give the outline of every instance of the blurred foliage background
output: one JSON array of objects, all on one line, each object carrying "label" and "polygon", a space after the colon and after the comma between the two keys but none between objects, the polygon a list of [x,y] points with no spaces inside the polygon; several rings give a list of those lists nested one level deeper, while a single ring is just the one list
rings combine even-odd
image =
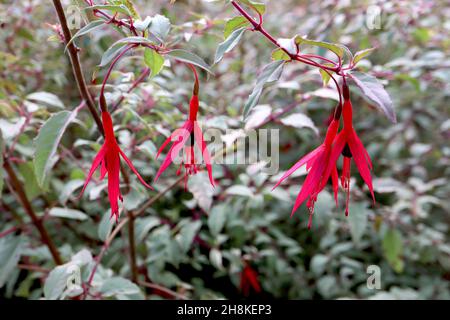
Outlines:
[{"label": "blurred foliage background", "polygon": [[[52,161],[51,175],[39,184],[33,170],[34,141],[42,124],[61,109],[72,110],[81,103],[67,55],[58,35],[58,21],[51,1],[28,0],[24,1],[2,1],[0,5],[0,127],[3,137],[3,153],[10,161],[36,213],[43,223],[66,264],[57,267],[17,197],[6,172],[2,172],[0,211],[0,297],[5,298],[50,299],[79,297],[80,292],[66,289],[68,269],[75,265],[81,268],[81,282],[86,283],[101,249],[105,250],[93,280],[90,298],[119,299],[187,298],[191,299],[246,298],[240,289],[241,273],[246,263],[256,272],[262,289],[259,293],[251,291],[247,298],[320,299],[350,298],[427,299],[450,299],[449,191],[450,135],[449,103],[450,85],[450,7],[443,1],[313,1],[287,0],[267,1],[265,27],[278,38],[288,38],[298,34],[311,38],[345,44],[352,52],[371,47],[378,47],[358,68],[382,80],[394,102],[398,123],[392,124],[361,97],[358,90],[352,87],[355,127],[374,162],[375,207],[359,176],[353,175],[349,218],[344,217],[344,196],[340,194],[340,205],[336,209],[330,187],[319,195],[311,231],[306,228],[308,214],[304,206],[290,219],[291,208],[305,176],[298,174],[274,191],[270,191],[280,175],[298,159],[321,143],[329,114],[336,103],[333,87],[323,87],[319,71],[299,63],[291,63],[285,69],[280,80],[265,89],[250,125],[242,122],[242,108],[262,67],[270,62],[273,46],[256,32],[246,32],[238,46],[213,68],[215,77],[201,73],[200,117],[205,127],[220,129],[225,140],[252,126],[280,130],[280,173],[273,176],[265,174],[258,165],[214,165],[214,176],[219,184],[211,189],[204,171],[190,179],[186,190],[181,182],[158,199],[134,221],[138,279],[131,278],[129,229],[125,226],[107,248],[103,245],[113,227],[105,188],[107,182],[92,181],[82,199],[77,197],[93,157],[103,141],[86,109],[81,110],[65,132]],[[107,100],[114,101],[124,93],[125,100],[113,114],[118,141],[147,181],[151,181],[162,160],[155,160],[156,150],[168,134],[184,121],[193,79],[188,68],[172,61],[153,79],[148,78],[128,94],[129,88],[145,67],[141,52],[137,50],[116,67],[109,82]],[[163,14],[171,20],[170,45],[192,51],[212,65],[217,46],[223,39],[224,21],[238,15],[231,5],[221,1],[179,0],[171,4],[167,1],[136,1],[135,5],[141,16]],[[92,93],[97,94],[106,69],[97,67],[104,52],[123,35],[108,24],[76,40],[82,65]],[[178,179],[173,166],[154,186],[156,191],[147,191],[131,176],[131,192],[125,195],[122,219]],[[381,268],[381,289],[369,289],[366,284],[370,264]],[[374,5],[381,9],[380,24],[370,29],[368,20]],[[267,110],[274,114],[288,108],[288,112],[270,122]],[[302,121],[283,121],[294,114],[304,116]],[[65,1],[63,6],[84,5],[82,1]]]}]

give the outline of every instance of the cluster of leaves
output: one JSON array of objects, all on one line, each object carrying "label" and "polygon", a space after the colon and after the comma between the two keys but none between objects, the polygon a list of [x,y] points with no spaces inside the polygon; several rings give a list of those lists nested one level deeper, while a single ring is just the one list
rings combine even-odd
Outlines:
[{"label": "cluster of leaves", "polygon": [[[366,5],[342,4],[338,8],[326,2],[300,5],[295,1],[269,2],[268,7],[248,0],[239,2],[263,15],[266,28],[279,35],[308,34],[279,40],[289,53],[308,52],[346,59],[350,65],[358,63],[360,73],[354,72],[355,125],[375,163],[376,206],[372,206],[367,192],[355,179],[349,218],[345,218],[341,209],[335,207],[331,193],[323,192],[317,202],[313,231],[306,231],[307,212],[302,207],[294,218],[289,218],[291,207],[302,181],[301,172],[283,188],[270,191],[279,175],[269,177],[258,165],[214,165],[217,188],[211,189],[204,171],[190,179],[186,191],[181,185],[170,189],[134,220],[134,239],[139,281],[131,282],[129,229],[124,228],[108,247],[95,273],[89,298],[133,299],[182,296],[189,298],[239,298],[239,276],[246,260],[258,272],[264,296],[282,298],[450,298],[449,191],[449,71],[448,14],[438,2],[429,6],[419,1],[404,9],[393,3],[383,5],[381,29],[366,28]],[[327,74],[300,63],[288,63],[290,56],[251,31],[248,21],[222,2],[176,3],[136,1],[116,1],[88,8],[84,1],[74,1],[85,22],[71,40],[78,45],[84,70],[92,76],[91,92],[96,93],[108,66],[129,45],[137,46],[113,71],[106,97],[110,105],[124,96],[121,106],[112,111],[119,143],[145,177],[153,177],[159,162],[154,159],[156,147],[185,116],[193,76],[179,61],[192,63],[204,70],[201,92],[201,116],[207,127],[222,130],[222,140],[213,144],[230,146],[250,128],[262,126],[280,129],[281,172],[319,143],[325,122],[336,103],[336,92]],[[66,263],[56,267],[4,173],[0,168],[0,293],[6,297],[59,299],[80,296],[79,288],[66,288],[73,270],[81,270],[81,282],[87,283],[105,242],[113,230],[104,183],[91,183],[83,199],[76,198],[92,159],[100,146],[101,139],[89,113],[82,107],[58,33],[46,23],[57,25],[50,2],[37,1],[30,7],[26,3],[0,4],[2,28],[0,58],[0,149],[12,161],[29,200],[46,227]],[[125,196],[124,213],[138,210],[152,195],[132,179],[130,192]],[[94,9],[133,19],[138,36],[93,14]],[[367,107],[379,108],[393,121],[395,116],[390,104],[369,72],[387,84],[398,119],[394,126]],[[381,269],[381,291],[367,289],[367,266],[378,265]],[[176,182],[175,170],[154,186],[157,194]],[[151,76],[135,87],[135,81],[144,68],[151,69]],[[357,51],[375,46],[381,50]],[[344,43],[350,50],[333,43]],[[349,58],[348,51],[359,52]],[[154,286],[171,289],[169,293]]]}]

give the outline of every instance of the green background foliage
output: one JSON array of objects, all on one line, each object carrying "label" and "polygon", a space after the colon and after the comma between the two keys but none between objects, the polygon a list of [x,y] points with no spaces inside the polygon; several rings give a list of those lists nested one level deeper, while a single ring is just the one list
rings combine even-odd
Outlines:
[{"label": "green background foliage", "polygon": [[[263,23],[268,31],[282,39],[298,35],[345,45],[353,52],[376,47],[368,56],[361,55],[357,70],[376,76],[384,85],[392,99],[398,123],[393,124],[364,97],[356,85],[351,84],[355,127],[374,162],[375,206],[359,176],[353,171],[350,216],[345,218],[343,191],[337,209],[329,186],[318,197],[312,230],[307,230],[308,213],[304,206],[290,219],[292,205],[304,179],[303,173],[292,177],[278,189],[270,191],[283,172],[322,141],[327,120],[336,102],[333,84],[324,87],[319,70],[299,63],[286,63],[279,81],[261,84],[256,80],[270,60],[287,58],[256,32],[239,31],[226,43],[225,37],[249,25],[239,18],[226,22],[239,14],[226,1],[134,1],[136,11],[125,5],[119,10],[141,16],[141,28],[147,16],[153,17],[147,34],[151,42],[164,42],[180,58],[214,72],[213,76],[201,70],[199,119],[206,127],[237,135],[251,126],[280,129],[280,173],[270,177],[256,165],[213,165],[217,188],[211,189],[205,171],[189,179],[186,190],[182,183],[171,187],[178,178],[173,165],[154,185],[156,191],[145,190],[131,174],[131,191],[126,194],[121,219],[136,211],[160,191],[172,187],[133,221],[138,279],[131,279],[129,229],[125,226],[106,249],[104,242],[116,225],[111,219],[105,181],[92,180],[81,200],[77,198],[92,160],[103,141],[86,107],[77,108],[81,103],[67,54],[54,27],[59,23],[50,1],[5,1],[0,4],[0,145],[4,156],[10,159],[27,196],[65,262],[57,267],[18,198],[5,171],[0,168],[0,296],[5,298],[54,299],[78,297],[82,292],[65,287],[73,267],[81,270],[81,281],[86,284],[100,252],[105,250],[92,282],[90,299],[225,298],[245,298],[239,289],[240,274],[246,260],[257,273],[263,291],[250,297],[305,299],[365,298],[412,299],[450,299],[449,195],[450,133],[449,107],[450,77],[450,12],[442,1],[383,2],[379,28],[369,29],[367,23],[371,1],[268,1]],[[123,95],[125,101],[112,113],[118,142],[147,181],[151,181],[162,161],[155,158],[157,147],[185,120],[193,81],[190,70],[169,55],[161,56],[151,49],[136,48],[115,67],[106,89],[109,106]],[[75,40],[91,94],[97,95],[107,68],[98,66],[111,60],[111,45],[129,36],[115,26],[93,24]],[[381,290],[370,290],[366,284],[370,264],[381,267]],[[130,93],[130,87],[146,66],[156,69]],[[254,107],[244,122],[246,99],[256,89],[258,97],[249,103]],[[332,57],[324,48],[301,46],[300,50]],[[81,10],[81,28],[93,20],[92,13]],[[281,112],[282,116],[270,122],[269,116]],[[112,49],[120,50],[126,43],[120,43]],[[84,1],[71,1],[75,8]]]}]

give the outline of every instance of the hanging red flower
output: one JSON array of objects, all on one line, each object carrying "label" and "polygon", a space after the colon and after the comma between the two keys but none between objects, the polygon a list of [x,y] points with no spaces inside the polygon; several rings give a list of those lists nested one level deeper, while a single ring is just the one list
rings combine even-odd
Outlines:
[{"label": "hanging red flower", "polygon": [[188,176],[196,174],[199,171],[198,164],[199,159],[195,151],[196,150],[195,145],[197,145],[201,152],[202,157],[205,163],[211,185],[214,187],[215,183],[212,174],[212,167],[211,160],[204,138],[202,131],[197,121],[197,116],[199,108],[198,89],[199,91],[198,77],[194,67],[189,65],[194,72],[195,78],[195,83],[192,97],[190,101],[189,114],[189,118],[182,126],[182,127],[176,130],[164,141],[157,153],[156,157],[157,159],[168,144],[172,142],[170,149],[158,171],[155,176],[155,181],[157,181],[160,176],[169,166],[173,162],[183,149],[183,156],[178,170],[177,171],[177,175],[181,174],[182,169],[184,168],[185,184],[186,186]]},{"label": "hanging red flower", "polygon": [[261,288],[258,280],[258,276],[257,272],[253,269],[251,267],[247,262],[244,262],[244,267],[241,273],[240,284],[240,289],[242,293],[246,296],[250,295],[250,290],[253,289],[256,293],[260,293],[261,292]]},{"label": "hanging red flower", "polygon": [[343,154],[343,166],[341,176],[341,184],[346,192],[346,208],[345,213],[348,217],[348,212],[350,185],[351,159],[355,163],[360,175],[365,183],[368,187],[374,202],[375,202],[371,174],[373,167],[370,157],[353,127],[352,118],[352,105],[350,99],[348,86],[345,83],[343,89],[344,101],[342,113],[344,122],[344,126],[340,133],[336,136],[329,160],[328,168],[326,174],[329,174],[337,161],[340,155]]},{"label": "hanging red flower", "polygon": [[308,200],[306,205],[310,214],[308,228],[310,228],[314,211],[314,205],[317,199],[318,194],[323,190],[328,180],[331,176],[335,200],[337,205],[338,181],[338,176],[336,166],[338,158],[342,154],[344,158],[340,182],[346,193],[346,205],[345,214],[348,215],[351,163],[352,157],[362,178],[369,188],[374,202],[375,202],[371,176],[372,164],[370,157],[356,133],[353,127],[352,118],[352,106],[348,86],[344,83],[343,90],[344,104],[343,102],[342,113],[344,121],[344,128],[337,134],[341,112],[339,107],[333,119],[328,128],[324,143],[301,159],[283,175],[274,188],[277,186],[294,172],[305,164],[308,171],[307,176],[294,205],[291,216],[306,199]]},{"label": "hanging red flower", "polygon": [[112,120],[109,112],[103,111],[102,114],[102,122],[105,135],[105,141],[98,153],[94,159],[91,167],[80,195],[81,198],[87,186],[97,168],[101,165],[100,174],[100,179],[103,179],[107,173],[108,175],[108,195],[111,208],[111,217],[115,216],[117,222],[119,214],[118,199],[123,202],[123,198],[120,192],[119,180],[120,170],[120,156],[124,159],[127,164],[136,175],[142,184],[148,188],[152,189],[152,187],[145,182],[131,162],[125,154],[120,148],[117,143],[114,133]]},{"label": "hanging red flower", "polygon": [[[291,217],[307,198],[308,200],[306,205],[310,213],[310,216],[308,224],[308,228],[310,228],[314,211],[314,206],[318,195],[325,187],[330,175],[330,173],[326,174],[328,164],[331,153],[333,140],[335,139],[339,125],[339,120],[333,119],[328,128],[324,142],[318,147],[303,157],[283,175],[274,187],[275,188],[294,172],[304,165],[306,164],[306,168],[308,173],[303,185],[296,199],[291,215]],[[333,187],[336,202],[337,204],[338,181],[338,176],[336,166],[333,166],[331,173]]]}]

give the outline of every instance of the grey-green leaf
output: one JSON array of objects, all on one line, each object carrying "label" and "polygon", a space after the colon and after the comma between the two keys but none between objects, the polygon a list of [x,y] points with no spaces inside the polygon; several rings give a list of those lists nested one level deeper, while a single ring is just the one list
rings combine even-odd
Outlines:
[{"label": "grey-green leaf", "polygon": [[34,169],[38,184],[41,188],[44,187],[44,182],[49,172],[54,164],[52,160],[56,152],[61,139],[66,129],[76,116],[77,111],[62,111],[49,118],[39,131],[38,135],[35,140],[35,148],[33,161],[34,165]]},{"label": "grey-green leaf", "polygon": [[112,228],[114,224],[114,219],[111,219],[111,215],[110,210],[107,210],[103,215],[98,227],[98,235],[100,240],[105,241],[108,237],[111,232]]},{"label": "grey-green leaf", "polygon": [[203,171],[198,173],[188,180],[188,190],[192,193],[194,198],[198,204],[204,211],[208,213],[211,207],[213,201],[214,189],[210,184],[209,179],[207,173]]},{"label": "grey-green leaf", "polygon": [[230,187],[226,190],[225,189],[225,194],[241,196],[246,197],[250,197],[248,198],[254,197],[254,194],[252,190],[248,187],[244,185],[241,185],[237,184]]},{"label": "grey-green leaf", "polygon": [[188,222],[183,225],[182,226],[179,235],[180,236],[176,239],[179,241],[180,246],[184,252],[187,252],[191,246],[194,239],[196,235],[200,229],[202,225],[200,221],[191,221],[193,222]]},{"label": "grey-green leaf", "polygon": [[396,123],[396,116],[392,101],[389,95],[380,82],[374,77],[368,74],[360,72],[352,72],[350,76],[358,87],[359,87],[365,97],[387,116],[387,117],[391,122]]},{"label": "grey-green leaf", "polygon": [[368,214],[366,204],[360,202],[358,203],[350,203],[349,209],[350,215],[349,213],[348,219],[350,227],[350,232],[352,236],[353,243],[359,243],[366,230],[367,226]]},{"label": "grey-green leaf", "polygon": [[49,212],[49,215],[55,217],[72,219],[79,220],[85,220],[89,217],[86,214],[78,210],[66,208],[53,207]]},{"label": "grey-green leaf", "polygon": [[107,297],[125,295],[131,295],[140,293],[140,290],[138,286],[129,280],[121,277],[115,277],[105,280],[100,290],[103,296]]},{"label": "grey-green leaf", "polygon": [[121,42],[117,43],[116,43],[111,46],[103,53],[99,67],[103,67],[107,65],[121,52],[125,49],[125,47],[124,49],[125,44]]},{"label": "grey-green leaf", "polygon": [[67,44],[65,48],[66,51],[68,47],[75,39],[76,39],[100,27],[106,23],[102,20],[95,20],[90,22],[82,28],[76,33],[72,37]]},{"label": "grey-green leaf", "polygon": [[109,64],[118,54],[122,52],[122,50],[125,50],[125,45],[130,44],[153,44],[153,42],[146,38],[137,36],[132,36],[134,37],[129,37],[118,40],[107,49],[102,56],[101,62],[99,66],[99,67],[103,67]]},{"label": "grey-green leaf", "polygon": [[232,32],[230,36],[224,41],[220,43],[216,51],[214,64],[218,63],[222,58],[223,58],[224,54],[229,52],[237,45],[246,29],[246,28],[242,27]]},{"label": "grey-green leaf", "polygon": [[11,274],[15,269],[18,262],[20,258],[21,246],[21,237],[20,237],[10,235],[0,238],[0,289],[7,282]]},{"label": "grey-green leaf", "polygon": [[315,126],[313,121],[309,117],[304,114],[300,113],[295,113],[287,116],[281,119],[280,120],[281,123],[287,126],[291,126],[297,128],[302,128],[306,127],[311,129],[317,134],[319,133],[317,127]]},{"label": "grey-green leaf", "polygon": [[149,32],[151,33],[161,41],[161,42],[164,41],[168,34],[170,30],[171,26],[170,20],[166,17],[162,15],[156,14],[152,19],[149,27],[148,28]]},{"label": "grey-green leaf", "polygon": [[54,94],[47,92],[42,92],[35,92],[28,95],[27,95],[26,99],[32,101],[46,104],[46,105],[54,107],[61,109],[65,109],[64,105],[60,99]]},{"label": "grey-green leaf", "polygon": [[152,19],[150,16],[145,16],[147,17],[143,20],[136,20],[134,23],[135,28],[140,31],[146,31],[149,26],[150,26]]},{"label": "grey-green leaf", "polygon": [[44,295],[47,300],[55,300],[60,298],[63,294],[66,288],[68,278],[71,275],[67,272],[69,264],[63,264],[65,265],[58,266],[51,271],[48,275],[45,281],[44,288]]},{"label": "grey-green leaf", "polygon": [[212,234],[216,236],[217,235],[219,234],[224,226],[226,221],[226,217],[227,207],[225,204],[220,204],[218,205],[213,207],[208,217],[208,221],[207,221],[209,229],[210,229]]},{"label": "grey-green leaf", "polygon": [[265,66],[263,70],[257,79],[256,85],[253,90],[248,99],[244,107],[244,120],[246,120],[251,110],[255,107],[259,100],[260,95],[261,95],[264,84],[267,83],[276,81],[280,78],[285,62],[284,60],[276,60]]},{"label": "grey-green leaf", "polygon": [[175,49],[167,53],[168,56],[180,61],[190,63],[199,67],[212,74],[214,74],[213,73],[209,66],[203,59],[196,55],[190,52],[180,49]]}]

